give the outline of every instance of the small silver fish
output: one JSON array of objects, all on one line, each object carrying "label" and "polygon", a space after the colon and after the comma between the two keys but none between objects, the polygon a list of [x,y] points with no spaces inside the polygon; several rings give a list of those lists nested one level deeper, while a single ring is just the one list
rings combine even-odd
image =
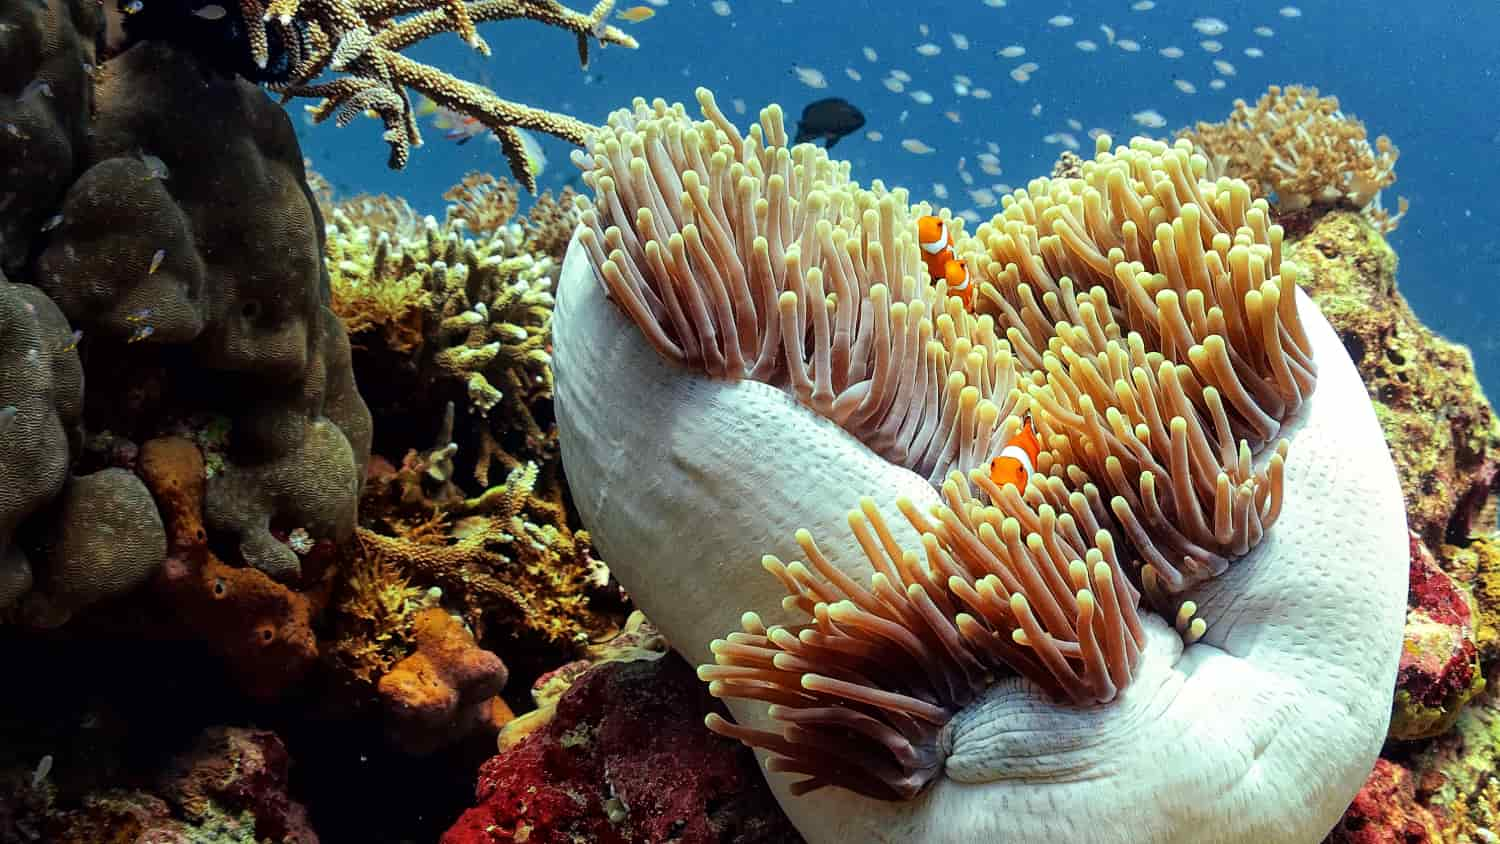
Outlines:
[{"label": "small silver fish", "polygon": [[161,158],[138,150],[139,157],[147,169],[146,180],[157,179],[166,181],[169,177],[169,169]]},{"label": "small silver fish", "polygon": [[47,779],[53,766],[53,757],[50,753],[42,757],[33,773],[32,780],[32,789],[40,787]]},{"label": "small silver fish", "polygon": [[150,325],[138,325],[127,342],[134,343],[145,340],[154,334],[154,327]]},{"label": "small silver fish", "polygon": [[64,221],[64,216],[61,214],[57,214],[44,221],[40,229],[41,232],[48,232],[60,226]]},{"label": "small silver fish", "polygon": [[40,78],[36,78],[26,85],[20,95],[20,99],[26,99],[36,95],[40,95],[49,98],[54,96],[53,90],[48,82]]},{"label": "small silver fish", "polygon": [[216,21],[225,17],[226,11],[224,7],[216,4],[208,4],[193,11],[192,14],[199,18],[210,21]]},{"label": "small silver fish", "polygon": [[160,267],[166,255],[166,249],[158,249],[152,256],[148,271],[148,275],[153,275]]},{"label": "small silver fish", "polygon": [[131,0],[120,9],[125,15],[133,15],[143,10],[144,4],[142,0]]}]

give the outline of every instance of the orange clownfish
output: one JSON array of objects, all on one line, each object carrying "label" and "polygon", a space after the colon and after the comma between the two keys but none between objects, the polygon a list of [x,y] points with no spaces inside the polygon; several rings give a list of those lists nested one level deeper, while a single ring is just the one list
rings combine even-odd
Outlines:
[{"label": "orange clownfish", "polygon": [[945,220],[935,216],[924,216],[918,219],[918,238],[922,253],[922,257],[927,267],[930,278],[936,280],[944,278],[947,262],[953,259],[952,240]]},{"label": "orange clownfish", "polygon": [[1030,415],[1027,413],[1019,432],[1007,442],[1001,453],[990,460],[990,479],[998,486],[1013,484],[1019,492],[1024,492],[1029,478],[1036,468],[1036,463],[1041,451],[1041,445]]},{"label": "orange clownfish", "polygon": [[966,262],[962,260],[951,259],[946,262],[944,269],[944,277],[946,281],[948,295],[960,298],[966,310],[973,310],[973,286],[967,270]]}]

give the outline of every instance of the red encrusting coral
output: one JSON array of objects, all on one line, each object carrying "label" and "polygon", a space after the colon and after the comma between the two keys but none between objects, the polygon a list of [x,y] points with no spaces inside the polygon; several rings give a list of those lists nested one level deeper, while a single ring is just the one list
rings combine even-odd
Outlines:
[{"label": "red encrusting coral", "polygon": [[1432,553],[1415,532],[1410,532],[1409,600],[1403,647],[1399,666],[1390,735],[1394,739],[1411,740],[1429,738],[1449,730],[1465,705],[1486,686],[1482,676],[1469,597],[1439,566]]},{"label": "red encrusting coral", "polygon": [[1416,802],[1414,784],[1408,770],[1382,757],[1345,815],[1325,840],[1324,844],[1422,844],[1450,840],[1440,828],[1438,821],[1427,808]]},{"label": "red encrusting coral", "polygon": [[476,793],[479,805],[465,813],[445,834],[441,844],[495,844],[587,841],[596,844],[673,841],[679,844],[798,842],[800,837],[777,809],[748,749],[712,734],[701,725],[704,713],[718,707],[681,658],[670,654],[657,659],[606,662],[584,674],[561,699],[551,722],[481,767]]}]

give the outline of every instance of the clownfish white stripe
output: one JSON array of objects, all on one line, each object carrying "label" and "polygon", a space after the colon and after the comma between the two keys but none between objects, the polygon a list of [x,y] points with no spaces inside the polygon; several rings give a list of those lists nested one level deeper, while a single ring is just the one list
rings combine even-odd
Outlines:
[{"label": "clownfish white stripe", "polygon": [[1029,477],[1035,471],[1032,459],[1025,449],[1016,445],[1007,445],[1001,452],[999,457],[1003,458],[1008,457],[1017,460],[1024,469],[1025,475]]},{"label": "clownfish white stripe", "polygon": [[947,248],[949,240],[948,231],[946,226],[946,222],[941,224],[940,234],[937,239],[930,243],[922,243],[921,248],[926,252],[930,254],[937,254]]}]

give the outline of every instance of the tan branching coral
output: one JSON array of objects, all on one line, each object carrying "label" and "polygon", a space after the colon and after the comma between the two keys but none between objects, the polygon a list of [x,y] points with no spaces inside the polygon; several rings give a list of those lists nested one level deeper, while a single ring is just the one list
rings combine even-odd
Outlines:
[{"label": "tan branching coral", "polygon": [[451,396],[466,398],[467,410],[487,421],[475,477],[486,486],[492,462],[509,470],[529,459],[541,459],[553,451],[554,438],[537,418],[538,406],[551,397],[550,324],[557,260],[541,249],[555,249],[561,228],[570,231],[577,214],[543,195],[529,215],[513,222],[515,185],[473,174],[448,194],[456,198],[445,223],[416,216],[405,202],[381,197],[356,197],[336,203],[328,219],[327,258],[334,311],[343,318],[356,347],[393,357],[379,365],[388,375],[394,367],[399,381],[439,400]]},{"label": "tan branching coral", "polygon": [[1379,135],[1371,145],[1362,122],[1342,111],[1337,97],[1321,97],[1315,87],[1272,85],[1253,107],[1237,98],[1232,114],[1220,124],[1202,122],[1179,133],[1208,154],[1213,171],[1244,180],[1257,196],[1274,196],[1276,211],[1290,213],[1313,207],[1341,206],[1365,211],[1383,232],[1394,230],[1409,203],[1402,197],[1394,217],[1380,205],[1380,191],[1396,181],[1395,164],[1400,152],[1387,136]]},{"label": "tan branching coral", "polygon": [[[1205,633],[1194,605],[1175,596],[1220,574],[1259,543],[1281,512],[1287,443],[1274,440],[1316,386],[1316,369],[1294,299],[1297,269],[1281,260],[1282,232],[1244,181],[1208,178],[1208,162],[1185,141],[1171,145],[1139,138],[1115,150],[1101,137],[1095,157],[1006,197],[1004,210],[968,237],[957,219],[947,221],[982,292],[973,314],[919,269],[914,208],[903,191],[853,184],[847,167],[809,144],[789,148],[780,110],[770,107],[743,138],[701,88],[702,122],[659,100],[616,113],[575,159],[597,196],[585,208],[578,240],[606,291],[662,358],[720,379],[768,383],[939,489],[942,503],[925,509],[900,496],[895,501],[921,545],[907,544],[869,498],[848,514],[848,526],[874,573],[866,587],[832,563],[805,529],[795,537],[808,562],[762,561],[790,594],[783,605],[805,622],[770,626],[748,613],[741,631],[711,645],[717,663],[699,670],[717,696],[765,701],[779,733],[709,718],[711,728],[771,752],[771,770],[802,775],[792,794],[834,785],[884,799],[915,796],[941,771],[943,726],[1000,674],[1019,673],[1059,699],[1086,705],[1111,701],[1129,682],[1146,641],[1129,572],[1188,642]],[[1015,435],[1029,412],[1045,446],[1025,491],[995,485],[981,468]]]},{"label": "tan branching coral", "polygon": [[[515,178],[533,193],[537,188],[517,128],[540,131],[580,144],[591,126],[577,119],[501,98],[489,89],[410,58],[402,52],[416,43],[452,31],[486,56],[490,48],[478,34],[475,23],[525,18],[576,34],[580,63],[587,65],[589,40],[635,49],[637,41],[607,22],[615,0],[601,0],[587,15],[565,8],[554,0],[299,0],[240,0],[240,11],[248,27],[253,60],[264,69],[270,56],[267,29],[274,29],[287,52],[287,81],[270,86],[288,97],[317,97],[322,101],[309,109],[317,122],[333,117],[339,127],[370,111],[383,121],[391,168],[404,168],[411,148],[423,143],[407,88],[418,91],[441,106],[475,117],[496,134]],[[346,75],[315,82],[329,70]]]}]

